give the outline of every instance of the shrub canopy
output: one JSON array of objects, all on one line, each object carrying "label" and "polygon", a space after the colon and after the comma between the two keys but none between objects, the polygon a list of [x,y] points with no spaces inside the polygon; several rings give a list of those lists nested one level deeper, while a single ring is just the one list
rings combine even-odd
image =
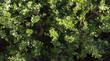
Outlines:
[{"label": "shrub canopy", "polygon": [[109,47],[110,33],[110,1],[108,0],[1,0],[0,3],[0,49],[1,53],[0,57],[0,61],[6,60],[7,61],[79,61],[83,61],[83,60],[87,61],[88,59],[93,61],[104,60],[108,58],[106,58],[110,53],[107,51],[110,51]]}]

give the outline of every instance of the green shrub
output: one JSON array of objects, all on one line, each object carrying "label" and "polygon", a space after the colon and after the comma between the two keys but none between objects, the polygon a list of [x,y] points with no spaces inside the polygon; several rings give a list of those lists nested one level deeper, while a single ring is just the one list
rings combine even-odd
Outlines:
[{"label": "green shrub", "polygon": [[54,0],[56,1],[52,0],[5,0],[0,2],[0,36],[1,40],[0,41],[6,41],[5,43],[9,44],[5,48],[3,44],[2,48],[0,47],[1,50],[0,61],[6,60],[7,61],[79,61],[77,60],[82,61],[91,61],[105,60],[106,56],[108,56],[110,53],[106,51],[110,51],[108,47],[109,47],[110,33],[110,8],[110,4],[109,0]]}]

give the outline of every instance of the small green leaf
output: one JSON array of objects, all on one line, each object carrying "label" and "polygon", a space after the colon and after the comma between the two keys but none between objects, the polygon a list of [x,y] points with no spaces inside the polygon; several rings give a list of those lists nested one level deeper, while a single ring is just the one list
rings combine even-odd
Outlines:
[{"label": "small green leaf", "polygon": [[33,30],[31,29],[27,29],[26,32],[29,36],[33,33]]},{"label": "small green leaf", "polygon": [[57,40],[58,39],[58,35],[57,30],[56,32],[54,28],[51,28],[49,31],[51,37],[53,37],[53,40]]},{"label": "small green leaf", "polygon": [[39,21],[40,19],[40,17],[38,16],[33,16],[31,19],[31,21],[33,24]]},{"label": "small green leaf", "polygon": [[69,42],[70,43],[71,43],[75,41],[75,37],[74,36],[70,36],[66,35],[65,38],[65,40]]},{"label": "small green leaf", "polygon": [[17,6],[14,2],[13,9],[16,10],[17,8]]},{"label": "small green leaf", "polygon": [[33,2],[31,1],[30,0],[27,4],[28,8],[31,8]]},{"label": "small green leaf", "polygon": [[4,15],[4,16],[9,17],[11,16],[11,13],[10,12],[6,12],[5,10]]}]

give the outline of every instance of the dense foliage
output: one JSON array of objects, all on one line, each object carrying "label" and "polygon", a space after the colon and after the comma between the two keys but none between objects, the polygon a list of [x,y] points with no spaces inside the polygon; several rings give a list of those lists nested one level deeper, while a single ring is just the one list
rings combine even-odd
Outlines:
[{"label": "dense foliage", "polygon": [[0,0],[0,61],[105,61],[109,61],[110,55],[110,43],[109,45],[110,39],[110,1],[108,0]]}]

